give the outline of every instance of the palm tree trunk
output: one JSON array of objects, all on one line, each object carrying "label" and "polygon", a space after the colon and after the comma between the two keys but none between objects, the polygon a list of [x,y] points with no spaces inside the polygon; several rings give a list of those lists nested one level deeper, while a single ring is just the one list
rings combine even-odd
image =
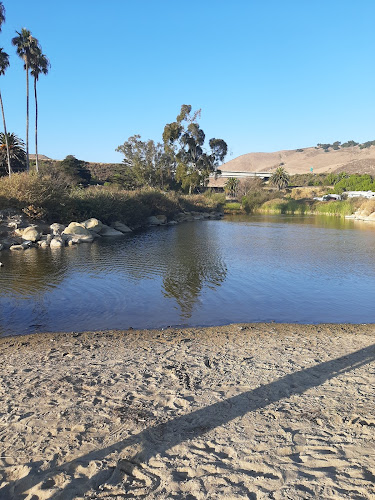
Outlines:
[{"label": "palm tree trunk", "polygon": [[29,173],[29,120],[29,70],[27,61],[26,60],[25,66],[26,72],[27,100],[26,121],[26,164],[27,170]]},{"label": "palm tree trunk", "polygon": [[9,148],[7,131],[6,126],[5,115],[3,105],[2,97],[0,91],[0,99],[1,109],[2,113],[4,130],[6,146],[7,154],[8,169],[9,177],[11,176],[11,170],[10,155]]},{"label": "palm tree trunk", "polygon": [[37,94],[37,90],[36,86],[37,80],[35,76],[34,79],[34,85],[35,105],[35,144],[36,164],[36,170],[37,174],[39,172],[38,157],[38,109]]}]

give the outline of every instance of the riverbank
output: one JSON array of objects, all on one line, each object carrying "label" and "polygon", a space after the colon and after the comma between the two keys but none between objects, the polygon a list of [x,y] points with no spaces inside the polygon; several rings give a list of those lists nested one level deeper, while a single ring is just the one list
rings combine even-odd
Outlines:
[{"label": "riverbank", "polygon": [[2,447],[0,497],[36,499],[121,498],[124,493],[147,499],[186,498],[296,498],[300,499],[373,498],[375,494],[375,407],[373,395],[375,380],[375,325],[286,325],[273,323],[201,328],[34,335],[0,338],[2,355],[0,371],[3,409],[0,418]]}]

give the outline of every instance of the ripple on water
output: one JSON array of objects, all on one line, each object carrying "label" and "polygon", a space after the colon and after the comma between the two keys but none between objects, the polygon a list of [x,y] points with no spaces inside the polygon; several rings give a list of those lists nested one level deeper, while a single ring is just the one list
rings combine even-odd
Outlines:
[{"label": "ripple on water", "polygon": [[134,327],[145,328],[177,324],[206,325],[251,321],[324,322],[375,322],[373,310],[375,267],[373,256],[375,230],[370,226],[357,228],[354,224],[332,218],[329,223],[313,217],[273,217],[262,216],[219,221],[205,221],[155,229],[113,240],[106,239],[56,251],[34,249],[12,254],[3,251],[1,258],[5,265],[0,272],[0,332],[12,334],[40,331],[61,331]]}]

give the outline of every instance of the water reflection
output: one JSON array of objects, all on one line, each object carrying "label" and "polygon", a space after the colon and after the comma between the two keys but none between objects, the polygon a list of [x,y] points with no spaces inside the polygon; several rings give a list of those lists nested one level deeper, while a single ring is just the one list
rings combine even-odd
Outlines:
[{"label": "water reflection", "polygon": [[373,307],[375,301],[373,249],[375,245],[375,226],[332,217],[290,216],[238,216],[220,221],[204,221],[154,229],[116,239],[106,239],[56,251],[32,249],[22,252],[1,252],[1,260],[5,265],[0,271],[0,334],[30,333],[41,331],[76,331],[134,327],[139,328],[154,328],[170,325],[206,325],[253,321],[318,322],[375,322]]},{"label": "water reflection", "polygon": [[190,224],[185,231],[181,230],[175,231],[173,240],[169,242],[168,263],[163,281],[164,287],[164,296],[173,297],[181,308],[181,315],[184,320],[190,318],[195,304],[198,300],[204,286],[214,289],[222,284],[226,278],[227,269],[218,247],[218,242],[214,240],[207,224],[200,227],[196,224]]},{"label": "water reflection", "polygon": [[207,222],[186,224],[176,227],[157,228],[139,234],[113,239],[102,239],[93,243],[53,250],[31,249],[17,253],[4,253],[2,257],[5,267],[1,269],[0,308],[0,332],[8,334],[47,331],[111,328],[125,328],[133,326],[149,327],[184,322],[190,318],[195,304],[200,301],[205,289],[219,287],[225,278],[226,268],[222,261],[217,243],[209,234]]}]

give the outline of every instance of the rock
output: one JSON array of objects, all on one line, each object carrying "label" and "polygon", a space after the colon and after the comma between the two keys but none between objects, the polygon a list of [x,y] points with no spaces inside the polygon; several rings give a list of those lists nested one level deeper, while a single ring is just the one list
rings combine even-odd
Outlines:
[{"label": "rock", "polygon": [[87,220],[83,222],[82,221],[82,226],[83,226],[87,229],[96,233],[99,233],[103,227],[103,223],[99,220],[95,218],[91,218]]},{"label": "rock", "polygon": [[61,248],[64,246],[64,242],[62,238],[59,236],[57,236],[51,240],[50,245],[51,248]]},{"label": "rock", "polygon": [[48,248],[50,246],[50,242],[49,242],[46,240],[40,240],[38,243],[39,247],[42,248]]},{"label": "rock", "polygon": [[57,223],[54,223],[50,225],[50,227],[51,231],[54,236],[59,235],[61,235],[65,229],[65,226],[61,224]]},{"label": "rock", "polygon": [[4,265],[1,261],[0,263],[0,267],[3,267]]},{"label": "rock", "polygon": [[158,226],[162,224],[162,222],[156,217],[154,216],[152,216],[147,218],[147,222],[149,226]]},{"label": "rock", "polygon": [[167,217],[164,215],[157,215],[156,217],[161,223],[162,224],[166,224],[167,222]]},{"label": "rock", "polygon": [[27,240],[23,242],[22,241],[21,246],[25,249],[27,249],[31,247],[33,243],[32,241],[28,240]]},{"label": "rock", "polygon": [[3,249],[9,249],[11,246],[19,244],[19,240],[16,239],[11,237],[9,237],[2,240]]},{"label": "rock", "polygon": [[103,224],[103,226],[99,234],[106,237],[109,236],[122,236],[123,234],[122,232],[115,229],[114,228]]},{"label": "rock", "polygon": [[30,226],[25,229],[22,232],[21,236],[23,240],[34,242],[38,241],[41,237],[42,233],[38,227],[36,226]]},{"label": "rock", "polygon": [[126,225],[119,221],[117,221],[113,223],[112,222],[111,227],[123,233],[133,232],[132,231],[127,225]]},{"label": "rock", "polygon": [[71,222],[64,230],[62,234],[71,235],[80,235],[91,236],[91,235],[90,231],[81,224],[76,222]]},{"label": "rock", "polygon": [[25,248],[21,245],[23,244],[15,244],[10,246],[9,250],[14,251],[23,251]]},{"label": "rock", "polygon": [[4,249],[4,245],[0,243],[0,251]]},{"label": "rock", "polygon": [[90,243],[94,240],[94,236],[92,234],[88,235],[81,235],[77,234],[79,235],[64,235],[65,237],[63,238],[67,243],[70,246],[77,244],[84,243]]},{"label": "rock", "polygon": [[172,220],[168,222],[168,225],[176,225],[179,223],[175,220]]}]

